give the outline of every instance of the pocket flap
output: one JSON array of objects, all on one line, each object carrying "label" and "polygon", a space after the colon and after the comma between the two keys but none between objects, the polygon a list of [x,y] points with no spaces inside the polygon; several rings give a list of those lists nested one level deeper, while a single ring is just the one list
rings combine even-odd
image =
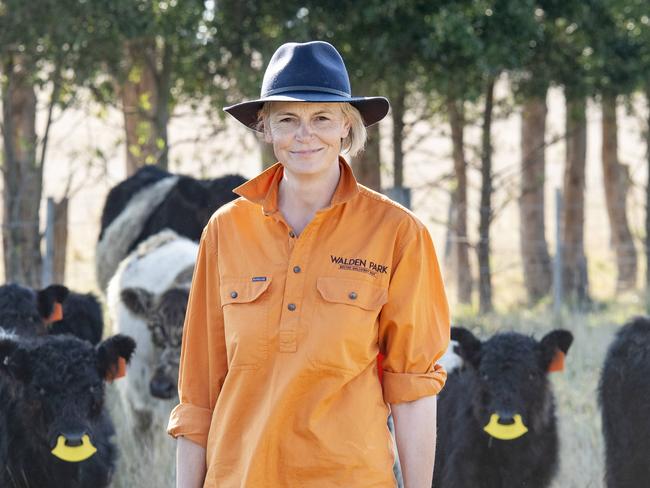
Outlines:
[{"label": "pocket flap", "polygon": [[271,282],[271,277],[267,275],[265,281],[255,281],[251,278],[239,279],[232,279],[222,280],[220,287],[220,296],[222,306],[229,304],[240,303],[249,303],[254,301],[260,297],[268,288]]},{"label": "pocket flap", "polygon": [[378,309],[387,302],[387,289],[363,281],[330,277],[320,277],[317,281],[317,288],[324,300],[335,303],[342,303],[359,307],[370,311]]}]

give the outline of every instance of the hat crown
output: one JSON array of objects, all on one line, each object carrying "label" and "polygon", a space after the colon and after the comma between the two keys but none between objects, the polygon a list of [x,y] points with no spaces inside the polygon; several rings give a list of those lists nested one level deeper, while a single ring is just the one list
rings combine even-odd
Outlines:
[{"label": "hat crown", "polygon": [[261,98],[286,92],[302,91],[328,93],[346,97],[351,97],[351,90],[348,74],[342,58],[336,49],[331,44],[321,41],[313,41],[305,43],[286,43],[279,47],[270,60],[264,75],[261,91]]}]

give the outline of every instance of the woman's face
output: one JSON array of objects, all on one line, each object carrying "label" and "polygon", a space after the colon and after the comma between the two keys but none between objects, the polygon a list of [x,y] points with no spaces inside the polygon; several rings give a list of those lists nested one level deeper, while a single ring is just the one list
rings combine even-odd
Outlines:
[{"label": "woman's face", "polygon": [[272,102],[270,108],[270,114],[264,130],[266,142],[273,144],[274,152],[279,161],[284,165],[286,171],[304,175],[312,175],[326,171],[332,165],[338,163],[338,156],[341,149],[341,140],[348,136],[350,125],[338,103],[291,102]]}]

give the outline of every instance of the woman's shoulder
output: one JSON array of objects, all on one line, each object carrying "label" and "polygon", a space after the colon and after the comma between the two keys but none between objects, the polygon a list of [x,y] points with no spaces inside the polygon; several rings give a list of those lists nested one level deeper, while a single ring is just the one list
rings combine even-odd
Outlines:
[{"label": "woman's shoulder", "polygon": [[391,223],[405,229],[411,229],[415,231],[425,228],[424,224],[420,220],[411,210],[383,194],[359,184],[359,196],[362,205],[366,206],[373,214],[380,218],[387,224]]}]

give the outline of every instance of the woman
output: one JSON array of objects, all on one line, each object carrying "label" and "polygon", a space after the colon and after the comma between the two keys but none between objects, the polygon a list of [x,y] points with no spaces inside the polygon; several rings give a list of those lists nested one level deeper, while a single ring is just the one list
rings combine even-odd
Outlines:
[{"label": "woman", "polygon": [[[265,73],[261,98],[224,109],[247,127],[262,131],[267,142],[272,144],[278,163],[234,191],[242,197],[216,211],[203,232],[184,328],[179,385],[180,404],[172,411],[168,432],[178,439],[177,476],[179,487],[294,487],[394,487],[392,441],[386,423],[390,408],[394,417],[397,443],[406,488],[430,486],[435,448],[435,398],[447,376],[436,363],[450,340],[448,309],[434,248],[427,230],[411,213],[379,194],[358,185],[341,151],[354,155],[365,143],[365,127],[381,120],[390,108],[383,97],[351,97],[347,72],[339,53],[328,42],[288,43],[277,49]],[[383,383],[378,381],[376,356],[383,353]]]}]

